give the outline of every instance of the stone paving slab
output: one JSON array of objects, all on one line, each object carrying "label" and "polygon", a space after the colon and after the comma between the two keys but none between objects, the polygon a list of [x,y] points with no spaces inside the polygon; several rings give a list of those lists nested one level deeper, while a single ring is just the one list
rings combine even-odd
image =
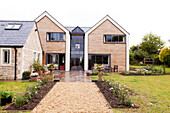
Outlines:
[{"label": "stone paving slab", "polygon": [[54,87],[51,90],[44,98],[34,109],[31,113],[81,113],[89,112],[92,113],[113,113],[112,109],[110,107],[102,94],[98,88],[95,83],[89,82],[58,82],[60,83],[56,83]]}]

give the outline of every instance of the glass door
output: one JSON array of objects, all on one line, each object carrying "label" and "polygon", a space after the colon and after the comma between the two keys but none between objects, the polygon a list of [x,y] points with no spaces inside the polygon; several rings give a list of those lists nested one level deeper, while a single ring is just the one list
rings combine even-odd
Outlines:
[{"label": "glass door", "polygon": [[74,70],[83,70],[84,66],[84,37],[82,36],[72,36],[71,39],[71,69]]}]

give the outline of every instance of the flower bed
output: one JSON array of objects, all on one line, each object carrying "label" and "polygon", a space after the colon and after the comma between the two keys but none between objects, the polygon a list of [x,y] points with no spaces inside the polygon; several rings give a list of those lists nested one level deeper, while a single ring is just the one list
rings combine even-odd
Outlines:
[{"label": "flower bed", "polygon": [[160,69],[155,68],[154,66],[150,66],[149,68],[149,66],[145,66],[145,68],[130,68],[130,71],[123,71],[119,74],[126,76],[133,76],[131,75],[136,76],[157,76],[162,75],[166,75],[169,73],[165,73],[162,68],[161,66]]},{"label": "flower bed", "polygon": [[100,90],[103,94],[106,99],[112,108],[139,108],[138,106],[131,102],[130,98],[129,100],[129,95],[132,95],[133,93],[132,91],[128,89],[124,84],[122,87],[120,83],[119,85],[119,83],[112,80],[106,80],[108,81],[104,81],[96,82],[96,84],[99,88]]},{"label": "flower bed", "polygon": [[27,90],[24,96],[19,95],[15,97],[15,101],[8,107],[2,110],[33,110],[36,106],[44,97],[51,89],[55,84],[55,82],[47,82],[47,80],[45,79],[41,79],[43,80],[39,80],[39,81],[35,86],[31,86],[27,87]]}]

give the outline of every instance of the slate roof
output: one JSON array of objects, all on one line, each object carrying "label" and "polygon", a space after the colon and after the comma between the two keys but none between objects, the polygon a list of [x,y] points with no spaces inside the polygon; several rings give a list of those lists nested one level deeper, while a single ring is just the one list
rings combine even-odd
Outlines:
[{"label": "slate roof", "polygon": [[[24,46],[25,43],[33,27],[33,25],[36,23],[33,21],[4,21],[0,20],[0,46]],[[20,29],[18,30],[5,30],[5,26],[6,28],[8,24],[20,24],[22,25]]]},{"label": "slate roof", "polygon": [[[80,27],[84,32],[84,33],[90,29],[92,27]],[[77,27],[71,27],[67,26],[64,28],[66,28],[71,32],[73,32],[71,31]]]}]

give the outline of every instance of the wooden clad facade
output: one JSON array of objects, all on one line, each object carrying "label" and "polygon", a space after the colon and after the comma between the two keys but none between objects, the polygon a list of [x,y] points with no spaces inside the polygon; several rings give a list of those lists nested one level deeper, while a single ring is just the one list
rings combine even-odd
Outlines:
[{"label": "wooden clad facade", "polygon": [[108,34],[111,35],[126,35],[121,31],[114,25],[108,20],[106,20],[99,26],[89,34],[88,43],[88,54],[110,54],[111,56],[111,67],[114,67],[114,65],[118,65],[119,67],[119,71],[125,71],[126,67],[126,44],[124,43],[104,43],[104,35]]}]

